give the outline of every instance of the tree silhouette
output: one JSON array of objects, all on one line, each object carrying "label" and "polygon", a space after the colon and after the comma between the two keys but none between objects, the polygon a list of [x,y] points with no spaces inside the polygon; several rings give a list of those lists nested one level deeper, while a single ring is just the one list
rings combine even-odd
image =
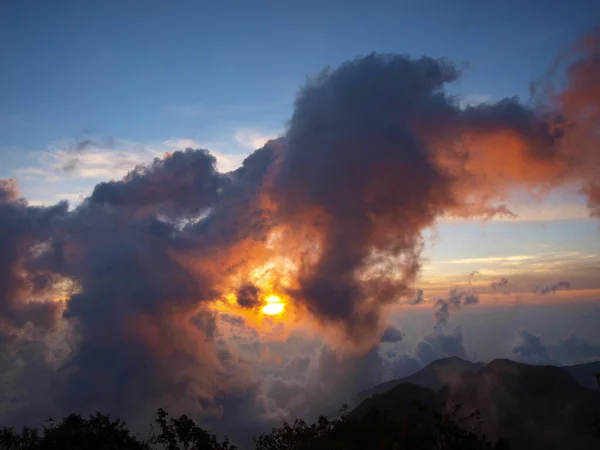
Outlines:
[{"label": "tree silhouette", "polygon": [[159,434],[152,434],[148,440],[143,440],[131,434],[125,423],[120,420],[112,420],[109,415],[98,413],[87,418],[73,413],[57,423],[50,418],[45,426],[40,430],[25,427],[19,432],[7,427],[0,428],[0,450],[147,450],[162,447],[166,450],[236,450],[235,446],[231,445],[227,439],[222,442],[217,441],[216,436],[199,427],[193,420],[184,415],[170,419],[164,409],[158,409],[156,422],[160,430]]},{"label": "tree silhouette", "polygon": [[152,443],[160,444],[167,450],[236,450],[236,447],[231,444],[227,438],[222,442],[219,442],[216,436],[201,428],[191,419],[185,415],[168,419],[168,414],[164,409],[160,408],[157,413],[156,423],[159,425],[160,431],[158,435],[151,438]]},{"label": "tree silhouette", "polygon": [[84,418],[80,415],[74,414],[69,415],[57,423],[49,419],[47,425],[42,428],[41,433],[37,430],[29,428],[24,428],[18,433],[14,429],[5,427],[0,430],[0,450],[48,450],[71,449],[105,450],[109,449],[130,450],[146,450],[150,448],[148,444],[132,435],[122,420],[112,420],[109,415],[97,413],[89,418]]},{"label": "tree silhouette", "polygon": [[[595,437],[599,440],[600,440],[600,415],[597,414],[594,419],[593,428],[593,432]],[[600,387],[600,373],[596,373],[595,376],[598,387]]]},{"label": "tree silhouette", "polygon": [[340,418],[330,419],[322,416],[310,426],[304,420],[296,420],[291,424],[285,421],[282,426],[255,438],[256,450],[361,450],[365,449],[382,450],[420,449],[453,450],[509,450],[508,442],[500,441],[494,447],[480,432],[479,412],[474,410],[471,414],[460,416],[461,406],[447,407],[443,405],[443,413],[432,412],[422,405],[416,404],[419,413],[405,417],[401,420],[392,420],[385,414],[375,408],[361,417],[351,417],[343,407]]}]

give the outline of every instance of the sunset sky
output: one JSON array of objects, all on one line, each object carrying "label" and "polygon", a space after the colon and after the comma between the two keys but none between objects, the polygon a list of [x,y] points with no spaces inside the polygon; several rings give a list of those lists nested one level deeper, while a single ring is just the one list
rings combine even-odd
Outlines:
[{"label": "sunset sky", "polygon": [[[343,114],[326,103],[316,109],[317,103],[295,103],[300,91],[312,100],[310,77],[371,53],[448,58],[462,74],[457,81],[443,78],[443,90],[467,128],[472,125],[474,139],[497,130],[480,111],[504,98],[518,96],[524,110],[539,108],[530,90],[575,53],[572,46],[597,26],[600,3],[592,1],[379,1],[372,6],[348,1],[51,1],[1,2],[0,20],[0,179],[15,180],[1,185],[0,205],[19,205],[25,217],[38,217],[16,199],[23,196],[30,206],[49,207],[68,199],[69,211],[57,211],[60,221],[15,245],[10,261],[0,267],[27,280],[0,302],[0,346],[6,322],[7,335],[31,339],[26,323],[37,325],[17,295],[35,296],[34,274],[61,278],[43,286],[64,313],[43,341],[77,368],[95,357],[94,345],[79,352],[68,339],[72,316],[84,323],[83,344],[117,326],[136,336],[135,348],[152,348],[133,370],[104,378],[107,390],[125,374],[153,370],[155,358],[186,364],[181,373],[195,372],[160,337],[168,335],[201,366],[219,366],[206,380],[192,383],[203,403],[199,413],[212,424],[217,410],[234,422],[249,410],[266,422],[323,408],[315,386],[325,386],[331,375],[353,372],[337,388],[350,391],[406,374],[434,358],[455,355],[472,359],[521,358],[530,362],[574,363],[600,356],[600,223],[591,213],[581,185],[597,182],[598,142],[561,185],[559,164],[537,167],[538,160],[529,154],[513,164],[513,151],[495,148],[496,156],[469,170],[482,174],[472,185],[486,188],[479,201],[489,208],[504,205],[514,215],[496,215],[485,219],[437,195],[447,187],[420,165],[416,177],[433,180],[422,196],[441,210],[431,221],[427,211],[401,212],[401,207],[417,211],[420,202],[394,203],[391,217],[374,207],[377,231],[364,241],[355,269],[368,271],[364,248],[387,251],[385,233],[399,222],[406,222],[398,272],[411,282],[395,302],[383,301],[376,326],[356,321],[357,310],[372,313],[368,292],[386,293],[389,287],[365,287],[351,277],[366,294],[350,314],[337,303],[328,307],[310,296],[327,281],[298,275],[304,266],[293,255],[305,255],[318,268],[338,268],[343,257],[330,259],[313,255],[321,244],[333,253],[345,247],[331,237],[348,213],[340,205],[321,231],[313,214],[322,207],[338,205],[344,181],[336,173],[352,163],[313,155],[287,157],[280,140],[266,150],[283,155],[282,176],[272,179],[275,200],[252,204],[262,191],[243,175],[197,201],[184,199],[188,170],[206,171],[206,179],[226,180],[205,167],[204,155],[167,156],[152,174],[118,184],[134,168],[186,148],[210,150],[220,173],[232,172],[269,140],[284,137],[296,151],[305,142],[322,142],[307,131],[315,114]],[[263,245],[229,231],[227,219],[240,213],[236,225],[254,220],[246,204],[259,211],[273,207],[280,216]],[[166,309],[158,324],[154,314],[167,296],[185,296],[189,276],[201,284],[225,274],[210,286],[222,296],[192,308],[187,300]],[[114,239],[106,230],[111,219],[85,207],[87,203],[139,200],[139,206],[122,213]],[[62,399],[36,406],[44,413],[54,408],[104,406],[127,412],[132,404],[104,398],[77,403],[69,390]],[[130,248],[141,248],[140,277],[114,280],[97,267],[112,259],[128,270]],[[415,126],[432,150],[437,164],[448,169],[437,139],[456,123],[451,120],[428,133],[429,116]],[[287,308],[272,318],[241,305],[244,294],[253,302],[277,294]],[[71,240],[47,261],[31,262],[27,253],[34,244],[51,246],[62,239]],[[136,234],[146,219],[174,225],[179,240],[173,243],[153,228],[140,238]],[[195,410],[189,398],[180,400],[168,386],[148,384],[152,394],[144,408],[168,393],[182,409]],[[172,325],[192,315],[204,334],[216,340],[214,346]],[[91,238],[65,237],[66,223],[105,227]],[[312,178],[300,168],[310,158],[331,168],[332,177]],[[419,270],[413,274],[405,265],[419,244],[411,234],[414,227],[423,238]],[[458,202],[471,200],[468,181],[449,188]],[[524,130],[502,115],[498,127],[518,134]],[[412,196],[412,181],[393,185],[398,195]],[[81,370],[88,382],[99,368],[98,363]],[[530,343],[531,354],[515,353],[517,343]],[[0,234],[18,233],[0,220]],[[573,113],[573,96],[564,101],[564,111]],[[536,199],[536,185],[552,186]],[[330,138],[333,143],[349,138],[343,132]],[[311,247],[311,231],[324,240]],[[165,265],[161,270],[149,267],[154,258]],[[306,194],[295,186],[315,182]],[[365,191],[379,195],[377,180]],[[376,338],[357,338],[367,328]],[[350,243],[363,238],[341,232]],[[241,409],[227,416],[228,404]],[[18,379],[17,362],[9,380]],[[351,272],[338,269],[343,280]],[[0,406],[10,400],[2,392]],[[190,223],[190,207],[197,213]]]},{"label": "sunset sky", "polygon": [[[565,1],[536,2],[509,1],[487,5],[468,0],[449,7],[442,1],[381,2],[373,10],[345,7],[346,2],[234,2],[235,6],[187,2],[176,6],[156,1],[140,2],[18,2],[2,8],[0,35],[5,68],[0,75],[0,149],[3,161],[0,176],[16,178],[22,193],[33,203],[51,204],[64,198],[75,204],[98,182],[122,176],[136,164],[150,162],[155,155],[189,146],[204,147],[222,155],[221,170],[230,170],[268,138],[280,136],[291,113],[295,94],[306,78],[322,69],[373,51],[447,57],[466,68],[459,84],[450,88],[466,102],[490,101],[516,95],[527,102],[530,83],[544,75],[567,45],[595,25],[599,5],[581,0],[571,7]],[[535,258],[572,258],[576,265],[585,254],[598,263],[600,248],[597,223],[591,221],[582,196],[557,194],[542,204],[519,202],[512,207],[520,218],[483,227],[477,222],[441,224],[439,244],[429,254],[436,274],[469,272],[481,268],[479,263],[456,266],[447,262],[486,257],[485,268],[501,273],[505,265],[495,263],[501,258],[526,255]],[[91,154],[83,156],[77,168],[67,173],[60,170],[69,160],[65,151],[77,140],[85,140],[89,134],[98,138]],[[530,268],[529,259],[514,267]]]}]

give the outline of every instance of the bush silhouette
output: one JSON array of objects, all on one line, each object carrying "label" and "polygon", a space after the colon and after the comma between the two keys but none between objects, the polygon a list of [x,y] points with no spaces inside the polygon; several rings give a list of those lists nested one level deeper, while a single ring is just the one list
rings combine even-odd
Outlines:
[{"label": "bush silhouette", "polygon": [[310,426],[302,420],[296,420],[291,424],[286,422],[281,427],[273,429],[271,433],[261,435],[255,439],[256,450],[356,450],[371,449],[375,450],[428,449],[466,450],[509,449],[508,443],[501,441],[494,446],[479,432],[479,415],[478,410],[461,417],[461,405],[445,408],[443,413],[432,412],[421,405],[417,405],[420,412],[400,420],[391,420],[379,410],[373,409],[360,418],[350,417],[344,407],[340,418],[330,420],[323,416]]},{"label": "bush silhouette", "polygon": [[[302,420],[287,423],[255,438],[255,450],[364,450],[439,449],[458,450],[509,449],[503,442],[493,446],[479,432],[477,411],[462,416],[460,405],[445,409],[443,413],[432,412],[418,404],[419,413],[399,421],[391,420],[376,408],[361,417],[352,417],[344,406],[339,418],[331,419],[321,416],[315,423],[309,424]],[[0,429],[0,450],[67,450],[71,449],[102,450],[146,450],[162,448],[166,450],[237,450],[227,439],[220,442],[215,435],[201,428],[189,416],[170,417],[165,410],[159,408],[155,422],[159,428],[146,441],[131,433],[124,422],[100,413],[85,418],[80,415],[72,414],[57,422],[51,420],[41,429],[24,428],[20,431],[5,427]]]},{"label": "bush silhouette", "polygon": [[89,418],[84,418],[80,415],[72,414],[56,423],[50,418],[47,425],[43,427],[41,431],[29,428],[24,428],[18,433],[14,429],[5,427],[0,430],[0,450],[44,450],[77,449],[102,450],[109,449],[138,450],[145,450],[150,448],[147,443],[132,435],[122,420],[112,420],[109,415],[97,413]]},{"label": "bush silhouette", "polygon": [[160,430],[159,434],[151,438],[151,442],[162,445],[167,450],[234,450],[237,448],[230,444],[227,438],[222,442],[219,442],[216,436],[201,428],[191,419],[185,415],[168,419],[168,414],[161,407],[157,413],[156,423],[159,425]]},{"label": "bush silhouette", "polygon": [[[600,440],[600,415],[596,415],[594,419],[593,428],[593,432],[595,437],[599,440]],[[597,385],[600,389],[600,373],[596,373],[595,376]]]},{"label": "bush silhouette", "polygon": [[227,439],[220,443],[216,436],[196,425],[194,421],[185,415],[173,418],[169,418],[167,413],[162,409],[158,409],[156,422],[160,430],[159,434],[152,434],[149,439],[143,440],[131,433],[122,420],[112,420],[109,415],[98,413],[87,418],[74,414],[68,416],[57,423],[49,419],[47,425],[40,430],[29,428],[23,428],[19,433],[12,428],[4,427],[0,429],[0,450],[147,450],[161,448],[168,450],[236,450],[235,446],[231,445]]}]

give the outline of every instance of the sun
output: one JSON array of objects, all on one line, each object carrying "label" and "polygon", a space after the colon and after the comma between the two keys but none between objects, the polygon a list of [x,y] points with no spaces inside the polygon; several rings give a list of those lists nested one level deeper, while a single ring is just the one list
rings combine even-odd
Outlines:
[{"label": "sun", "polygon": [[269,295],[265,300],[266,303],[261,310],[263,314],[270,315],[276,315],[280,314],[285,310],[285,306],[280,297],[276,295]]}]

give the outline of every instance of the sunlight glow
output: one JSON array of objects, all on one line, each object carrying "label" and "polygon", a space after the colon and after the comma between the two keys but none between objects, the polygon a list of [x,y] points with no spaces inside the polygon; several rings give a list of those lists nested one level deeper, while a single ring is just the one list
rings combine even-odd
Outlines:
[{"label": "sunlight glow", "polygon": [[270,295],[264,300],[268,303],[282,303],[281,299],[279,296],[275,295]]},{"label": "sunlight glow", "polygon": [[276,315],[282,313],[284,309],[284,304],[282,303],[269,303],[262,308],[262,312],[267,315]]},{"label": "sunlight glow", "polygon": [[282,313],[284,310],[284,304],[279,296],[275,295],[269,295],[265,300],[266,304],[261,310],[263,314],[270,315],[276,315]]}]

